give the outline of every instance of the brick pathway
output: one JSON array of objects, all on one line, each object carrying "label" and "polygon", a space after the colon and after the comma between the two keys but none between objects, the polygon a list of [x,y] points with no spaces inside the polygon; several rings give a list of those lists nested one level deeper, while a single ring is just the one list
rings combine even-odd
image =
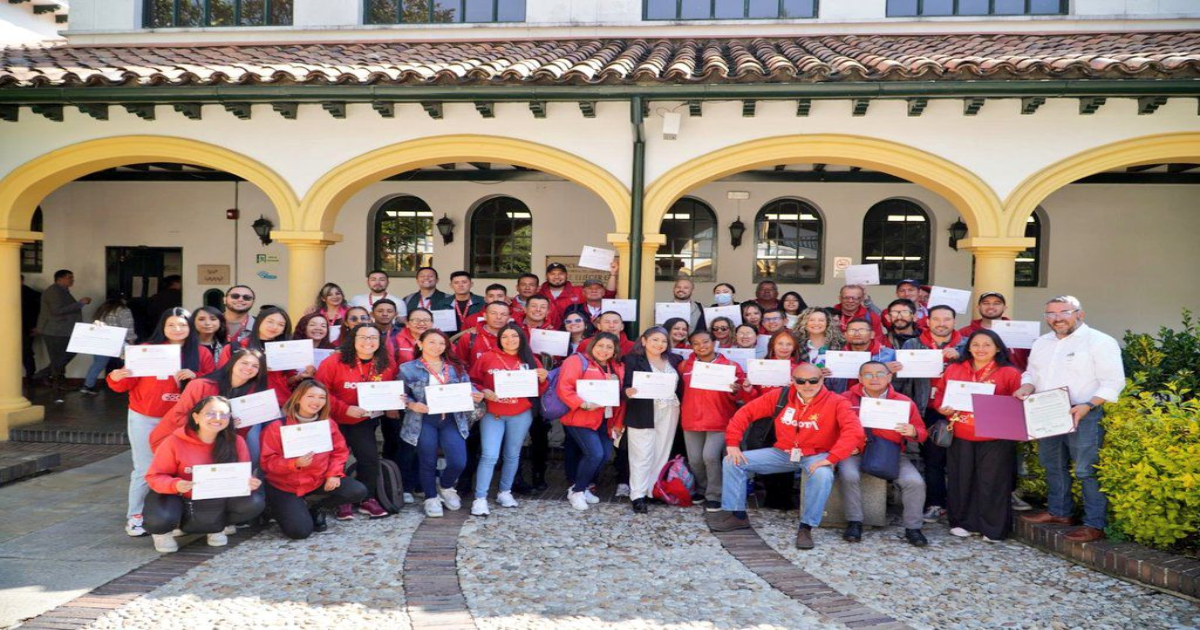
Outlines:
[{"label": "brick pathway", "polygon": [[472,629],[476,627],[459,583],[457,568],[457,545],[460,531],[468,516],[468,509],[446,512],[443,518],[425,518],[414,533],[410,541],[404,564],[404,588],[409,619],[414,629],[435,628],[445,630]]}]

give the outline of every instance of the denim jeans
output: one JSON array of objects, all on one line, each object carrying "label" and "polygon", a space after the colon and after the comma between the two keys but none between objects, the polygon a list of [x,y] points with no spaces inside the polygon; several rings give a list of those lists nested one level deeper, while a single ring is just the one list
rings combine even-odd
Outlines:
[{"label": "denim jeans", "polygon": [[582,457],[578,463],[574,478],[573,492],[581,492],[587,489],[595,480],[603,464],[609,459],[612,449],[612,440],[608,433],[607,420],[597,429],[569,426],[564,427],[568,436],[577,444],[582,452]]},{"label": "denim jeans", "polygon": [[108,365],[112,358],[107,356],[98,355],[94,355],[93,360],[86,373],[84,384],[87,388],[94,388],[100,375]]},{"label": "denim jeans", "polygon": [[498,492],[510,492],[519,468],[521,449],[533,419],[531,410],[512,416],[497,416],[489,413],[480,420],[481,454],[475,477],[475,498],[486,498],[499,457],[503,453],[503,463],[498,488]]},{"label": "denim jeans", "polygon": [[250,456],[250,461],[252,465],[252,469],[256,471],[260,469],[261,438],[263,429],[268,423],[261,423],[250,427],[244,439],[246,443]]},{"label": "denim jeans", "polygon": [[[734,465],[727,456],[723,463],[723,480],[722,509],[726,511],[744,511],[746,507],[747,482],[751,473],[766,474],[796,472],[826,458],[826,452],[802,457],[800,462],[791,462],[789,453],[773,447],[743,452],[747,462]],[[819,527],[834,480],[834,466],[823,466],[805,478],[800,522],[811,527]]]},{"label": "denim jeans", "polygon": [[424,414],[417,446],[421,487],[426,499],[437,498],[437,475],[438,450],[440,446],[445,458],[445,467],[441,473],[441,487],[449,489],[455,486],[464,468],[466,461],[466,444],[453,417],[443,414]]},{"label": "denim jeans", "polygon": [[1070,517],[1073,513],[1074,505],[1071,490],[1071,466],[1073,461],[1075,477],[1081,482],[1085,526],[1103,529],[1106,524],[1107,499],[1101,491],[1095,468],[1099,460],[1099,450],[1105,434],[1102,424],[1103,412],[1101,408],[1095,408],[1083,418],[1074,432],[1063,435],[1044,438],[1038,441],[1039,461],[1045,469],[1048,489],[1048,506],[1050,513],[1056,516]]},{"label": "denim jeans", "polygon": [[133,469],[130,475],[127,509],[127,518],[136,515],[143,514],[144,501],[150,489],[145,478],[153,458],[153,452],[149,441],[150,435],[159,422],[161,418],[150,417],[129,409],[127,417],[127,432],[130,443]]}]

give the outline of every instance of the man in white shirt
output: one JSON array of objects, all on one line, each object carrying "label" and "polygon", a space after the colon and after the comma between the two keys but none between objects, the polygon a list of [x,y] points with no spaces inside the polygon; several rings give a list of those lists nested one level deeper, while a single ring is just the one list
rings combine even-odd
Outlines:
[{"label": "man in white shirt", "polygon": [[1078,542],[1091,542],[1105,537],[1107,499],[1101,491],[1095,471],[1104,434],[1101,422],[1104,403],[1116,401],[1126,383],[1120,348],[1115,338],[1088,327],[1084,322],[1085,313],[1077,298],[1065,295],[1053,298],[1046,304],[1044,316],[1052,332],[1036,339],[1030,352],[1028,366],[1022,377],[1022,385],[1013,395],[1022,400],[1036,392],[1066,387],[1072,403],[1071,414],[1076,427],[1071,433],[1041,439],[1038,446],[1040,462],[1045,469],[1048,488],[1048,511],[1022,517],[1031,522],[1070,525],[1073,508],[1070,465],[1074,461],[1074,476],[1081,482],[1084,507],[1083,525],[1066,535],[1067,539]]},{"label": "man in white shirt", "polygon": [[[368,293],[356,295],[349,302],[351,306],[358,306],[371,310],[376,302],[381,299],[388,299],[397,305],[398,309],[404,308],[404,302],[401,297],[388,293],[390,278],[384,270],[374,269],[367,276]],[[407,313],[407,309],[397,314],[402,319]]]}]

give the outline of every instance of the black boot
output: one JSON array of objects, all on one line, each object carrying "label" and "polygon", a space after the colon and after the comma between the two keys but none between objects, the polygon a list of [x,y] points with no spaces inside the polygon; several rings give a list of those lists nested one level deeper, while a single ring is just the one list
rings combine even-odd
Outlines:
[{"label": "black boot", "polygon": [[648,508],[647,503],[645,498],[640,498],[632,501],[632,508],[633,512],[639,514],[643,514],[648,513]]},{"label": "black boot", "polygon": [[534,472],[532,478],[533,478],[532,489],[535,492],[544,492],[549,489],[546,481],[544,472]]},{"label": "black boot", "polygon": [[516,495],[527,496],[531,494],[533,489],[525,480],[522,474],[518,474],[512,485],[511,492]]},{"label": "black boot", "polygon": [[928,545],[928,541],[920,529],[905,529],[905,539],[912,545],[916,547],[923,547]]},{"label": "black boot", "polygon": [[861,541],[862,537],[862,523],[858,521],[849,521],[843,535],[843,539],[848,542],[856,543]]},{"label": "black boot", "polygon": [[325,512],[319,508],[314,508],[310,510],[310,514],[313,520],[314,525],[313,532],[318,533],[326,532],[328,528]]}]

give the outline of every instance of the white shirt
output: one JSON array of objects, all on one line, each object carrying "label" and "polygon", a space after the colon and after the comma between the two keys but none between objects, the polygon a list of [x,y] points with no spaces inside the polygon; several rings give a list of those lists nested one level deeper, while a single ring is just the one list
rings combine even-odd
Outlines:
[{"label": "white shirt", "polygon": [[[374,298],[369,294],[361,294],[353,296],[349,302],[350,306],[362,307],[370,310],[376,301],[384,298]],[[395,303],[397,310],[397,317],[403,317],[407,315],[407,309],[406,304],[401,297],[389,293],[383,296]]]},{"label": "white shirt", "polygon": [[1120,349],[1116,339],[1082,324],[1068,337],[1060,339],[1052,332],[1040,337],[1033,343],[1026,370],[1022,376],[1022,384],[1033,384],[1037,392],[1067,386],[1072,404],[1081,404],[1096,396],[1110,402],[1117,400],[1125,384],[1125,376]]}]

